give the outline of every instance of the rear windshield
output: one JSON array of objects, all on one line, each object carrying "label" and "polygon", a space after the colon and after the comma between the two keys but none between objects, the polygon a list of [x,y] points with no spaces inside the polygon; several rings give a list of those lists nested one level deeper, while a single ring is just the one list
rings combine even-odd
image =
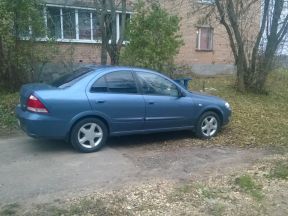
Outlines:
[{"label": "rear windshield", "polygon": [[52,86],[57,87],[67,87],[72,85],[76,82],[84,77],[90,72],[94,69],[90,68],[87,68],[83,67],[85,68],[80,68],[72,72],[73,73],[66,74],[60,77],[51,83]]}]

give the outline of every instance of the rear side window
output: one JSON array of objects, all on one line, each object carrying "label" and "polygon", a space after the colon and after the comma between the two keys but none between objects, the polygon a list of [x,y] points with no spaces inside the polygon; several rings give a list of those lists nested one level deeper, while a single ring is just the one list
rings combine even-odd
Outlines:
[{"label": "rear side window", "polygon": [[113,72],[105,75],[100,78],[92,85],[91,92],[102,92],[121,93],[128,93],[132,94],[138,92],[137,89],[135,81],[131,72],[127,71],[120,71],[118,72]]},{"label": "rear side window", "polygon": [[66,86],[70,86],[74,84],[76,82],[82,78],[94,69],[83,67],[85,68],[81,68],[74,71],[72,73],[66,74],[58,78],[58,79],[51,83],[52,86],[56,87],[60,87],[64,85]]},{"label": "rear side window", "polygon": [[108,90],[106,81],[105,76],[103,76],[97,80],[92,86],[91,88],[91,92],[107,92]]}]

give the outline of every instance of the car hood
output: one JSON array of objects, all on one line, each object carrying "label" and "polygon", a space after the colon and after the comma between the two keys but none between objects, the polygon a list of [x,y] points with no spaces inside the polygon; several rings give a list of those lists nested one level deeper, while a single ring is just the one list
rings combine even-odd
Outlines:
[{"label": "car hood", "polygon": [[224,102],[225,104],[225,100],[222,99],[222,98],[215,96],[210,95],[206,93],[197,92],[191,91],[189,91],[189,96],[194,98],[194,99],[196,98],[200,100],[206,100],[212,102],[210,101],[219,102]]}]

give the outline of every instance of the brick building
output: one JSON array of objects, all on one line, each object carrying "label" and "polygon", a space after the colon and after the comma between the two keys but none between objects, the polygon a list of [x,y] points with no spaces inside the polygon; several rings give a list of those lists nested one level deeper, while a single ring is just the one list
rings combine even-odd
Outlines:
[{"label": "brick building", "polygon": [[[185,45],[181,49],[175,60],[176,64],[181,65],[185,65],[191,67],[194,72],[203,74],[226,73],[231,73],[234,69],[234,61],[225,29],[213,18],[208,21],[202,19],[203,11],[194,13],[195,8],[200,8],[204,6],[207,8],[213,7],[213,0],[178,0],[174,1],[170,0],[160,0],[160,2],[168,11],[181,17],[181,31]],[[49,32],[50,36],[55,38],[60,51],[57,58],[63,61],[69,61],[75,64],[80,64],[100,63],[100,30],[99,22],[95,16],[96,10],[92,0],[44,0],[47,4],[45,11],[45,19]],[[121,11],[118,11],[117,18],[117,34],[119,38],[120,15]],[[132,5],[128,4],[128,17],[132,12]]]}]

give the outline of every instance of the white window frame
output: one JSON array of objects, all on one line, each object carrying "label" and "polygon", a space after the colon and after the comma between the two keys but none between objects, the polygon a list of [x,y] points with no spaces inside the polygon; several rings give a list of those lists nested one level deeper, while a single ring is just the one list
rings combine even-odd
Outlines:
[{"label": "white window frame", "polygon": [[[61,34],[61,38],[54,39],[58,42],[71,43],[71,42],[76,43],[92,43],[90,44],[102,43],[102,41],[100,40],[94,40],[93,29],[93,12],[98,11],[94,8],[80,7],[71,6],[67,6],[51,4],[46,4],[45,8],[44,17],[46,28],[48,29],[47,7],[55,7],[60,8],[60,16]],[[75,9],[75,20],[76,34],[76,38],[74,39],[64,39],[63,18],[63,13],[62,9],[64,8]],[[87,12],[90,12],[90,21],[91,39],[79,39],[79,16],[78,11],[81,10],[87,10]],[[116,28],[117,40],[119,40],[120,36],[120,17],[121,11],[117,10],[116,13],[116,22],[117,24]],[[39,41],[46,41],[49,39],[47,34],[46,38],[42,38],[36,39]],[[132,16],[133,12],[127,12],[126,13],[131,15],[129,16]],[[123,44],[127,43],[127,41],[124,41]]]},{"label": "white window frame", "polygon": [[75,9],[75,24],[76,36],[76,40],[79,40],[79,32],[80,34],[79,27],[79,22],[78,9]]},{"label": "white window frame", "polygon": [[203,4],[213,4],[216,2],[213,0],[198,0],[198,3]]},{"label": "white window frame", "polygon": [[[196,46],[196,50],[199,51],[213,51],[214,43],[213,44],[214,39],[213,41],[214,35],[214,28],[213,28],[210,26],[201,26],[197,27],[197,38],[198,40]],[[207,49],[202,49],[201,46],[201,30],[205,28],[208,29],[210,29],[210,41],[211,47]]]},{"label": "white window frame", "polygon": [[90,12],[90,22],[91,36],[91,41],[92,41],[94,37],[93,26],[93,14],[94,13]]}]

